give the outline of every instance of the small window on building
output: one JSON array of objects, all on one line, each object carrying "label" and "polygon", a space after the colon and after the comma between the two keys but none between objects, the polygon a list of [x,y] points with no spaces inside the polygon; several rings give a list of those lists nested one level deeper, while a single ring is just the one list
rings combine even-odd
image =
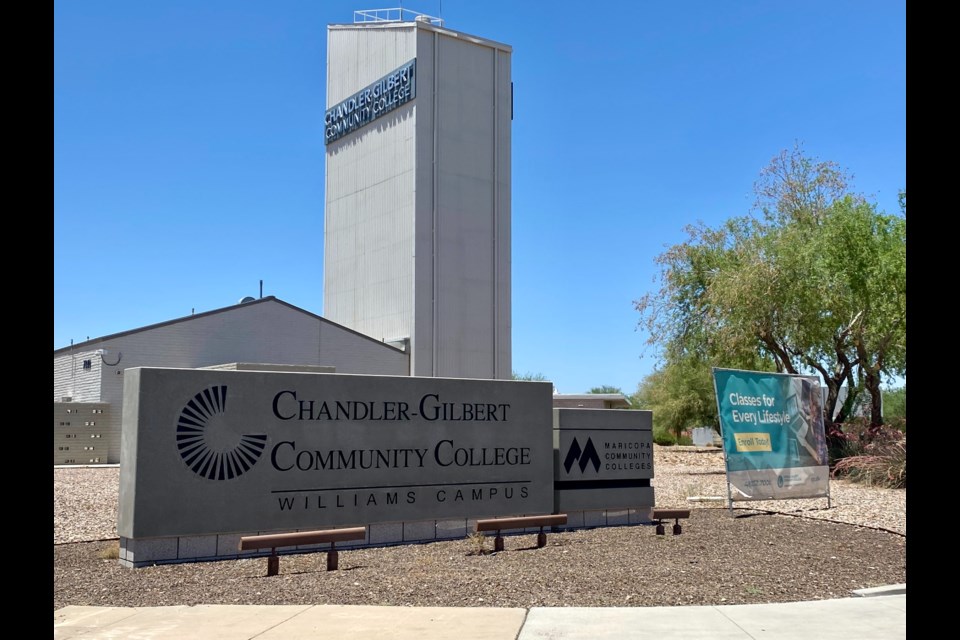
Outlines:
[{"label": "small window on building", "polygon": [[91,360],[88,359],[83,361],[83,369],[85,370],[89,370],[92,368],[92,364]]}]

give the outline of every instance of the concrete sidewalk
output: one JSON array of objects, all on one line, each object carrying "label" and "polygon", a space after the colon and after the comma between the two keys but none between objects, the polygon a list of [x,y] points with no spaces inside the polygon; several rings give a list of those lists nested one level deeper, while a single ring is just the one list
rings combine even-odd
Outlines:
[{"label": "concrete sidewalk", "polygon": [[255,606],[210,605],[134,608],[69,606],[54,612],[54,638],[111,639],[295,640],[309,638],[361,638],[415,640],[500,640],[581,639],[586,640],[636,638],[640,639],[795,640],[901,640],[906,638],[906,585],[896,585],[852,598],[781,604],[675,607],[587,608],[471,608],[350,606],[328,605]]}]

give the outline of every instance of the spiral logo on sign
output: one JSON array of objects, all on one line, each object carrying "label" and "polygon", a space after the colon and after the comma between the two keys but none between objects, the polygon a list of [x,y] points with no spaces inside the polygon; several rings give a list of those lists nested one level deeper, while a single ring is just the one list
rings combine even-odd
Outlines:
[{"label": "spiral logo on sign", "polygon": [[176,438],[178,450],[183,461],[198,476],[212,480],[231,480],[250,470],[255,465],[265,449],[267,436],[263,434],[233,434],[223,418],[227,408],[227,386],[221,385],[210,387],[199,392],[184,406],[177,422]]}]

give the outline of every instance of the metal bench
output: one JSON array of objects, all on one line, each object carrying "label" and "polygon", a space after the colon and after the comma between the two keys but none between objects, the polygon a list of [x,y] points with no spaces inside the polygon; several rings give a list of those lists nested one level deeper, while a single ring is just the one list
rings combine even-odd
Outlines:
[{"label": "metal bench", "polygon": [[291,546],[330,543],[330,548],[327,552],[327,571],[338,570],[338,553],[335,547],[336,542],[365,539],[366,535],[366,527],[349,528],[248,536],[241,537],[239,547],[241,551],[271,548],[271,555],[267,558],[268,564],[267,576],[273,576],[279,574],[279,557],[277,553],[277,548]]},{"label": "metal bench", "polygon": [[690,515],[690,509],[653,509],[652,514],[653,521],[656,522],[656,535],[665,535],[663,520],[674,519],[675,523],[673,526],[673,535],[681,535],[682,529],[679,523],[679,519],[687,519]]},{"label": "metal bench", "polygon": [[494,542],[494,551],[503,551],[504,547],[501,530],[531,527],[541,527],[537,537],[537,549],[546,546],[546,534],[542,528],[549,526],[563,525],[567,523],[567,514],[553,514],[551,515],[514,517],[476,520],[476,532],[491,531],[496,531],[496,536]]}]

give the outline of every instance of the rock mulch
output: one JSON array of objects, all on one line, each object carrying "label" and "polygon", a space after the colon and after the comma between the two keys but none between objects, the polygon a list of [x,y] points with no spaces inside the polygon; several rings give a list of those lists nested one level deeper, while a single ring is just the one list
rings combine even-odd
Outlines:
[{"label": "rock mulch", "polygon": [[209,604],[357,604],[411,606],[653,606],[767,603],[847,597],[852,590],[906,582],[906,492],[832,482],[832,507],[827,510],[826,499],[736,503],[732,516],[723,503],[689,502],[688,497],[726,496],[723,458],[720,452],[655,447],[655,490],[657,506],[692,508],[681,535],[656,536],[652,527],[642,525],[549,533],[547,548],[535,549],[535,534],[507,537],[505,552],[491,553],[492,539],[486,540],[483,552],[472,539],[341,551],[339,572],[325,572],[325,553],[282,556],[279,576],[266,578],[266,559],[258,558],[126,569],[115,560],[117,499],[119,472],[117,468],[54,469],[54,611],[67,605],[146,606]]}]

